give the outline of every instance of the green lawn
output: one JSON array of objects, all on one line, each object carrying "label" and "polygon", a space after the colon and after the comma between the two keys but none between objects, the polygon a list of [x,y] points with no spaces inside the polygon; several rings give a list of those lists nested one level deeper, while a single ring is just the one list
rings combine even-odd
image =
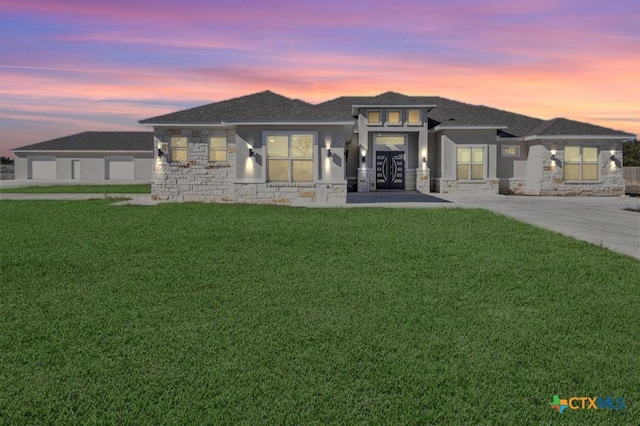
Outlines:
[{"label": "green lawn", "polygon": [[4,188],[0,189],[0,193],[128,193],[151,193],[150,184],[140,184],[132,185],[128,184],[126,185],[62,185],[50,186],[42,185],[13,188]]},{"label": "green lawn", "polygon": [[[145,424],[428,424],[635,423],[640,416],[640,261],[549,232],[478,209],[300,209],[284,207],[192,204],[164,204],[156,206],[111,206],[108,201],[0,201],[0,297],[0,424],[84,423]],[[555,412],[548,406],[556,393],[562,398],[577,396],[624,397],[627,407],[624,411],[594,410]]]}]

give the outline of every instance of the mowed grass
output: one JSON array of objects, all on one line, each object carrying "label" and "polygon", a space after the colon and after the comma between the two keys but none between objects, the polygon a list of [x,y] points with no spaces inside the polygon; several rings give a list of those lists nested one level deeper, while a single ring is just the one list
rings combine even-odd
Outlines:
[{"label": "mowed grass", "polygon": [[[85,201],[0,201],[1,248],[0,313],[0,424],[81,423],[142,424],[521,424],[557,422],[572,424],[632,424],[640,416],[640,261],[481,210],[445,209],[315,209],[236,205],[164,204],[157,206],[111,206],[104,200]],[[564,398],[575,396],[624,397],[627,407],[624,411],[592,410],[556,412],[549,407],[555,393]]]},{"label": "mowed grass", "polygon": [[45,185],[40,185],[23,187],[1,188],[0,193],[128,193],[150,193],[150,184],[127,184],[125,185],[53,185],[49,186]]}]

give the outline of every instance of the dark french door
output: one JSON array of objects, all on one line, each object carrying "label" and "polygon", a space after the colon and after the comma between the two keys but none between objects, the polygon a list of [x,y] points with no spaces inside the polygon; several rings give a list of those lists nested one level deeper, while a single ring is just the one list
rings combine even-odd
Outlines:
[{"label": "dark french door", "polygon": [[404,189],[404,181],[405,169],[404,152],[398,151],[376,151],[376,189]]}]

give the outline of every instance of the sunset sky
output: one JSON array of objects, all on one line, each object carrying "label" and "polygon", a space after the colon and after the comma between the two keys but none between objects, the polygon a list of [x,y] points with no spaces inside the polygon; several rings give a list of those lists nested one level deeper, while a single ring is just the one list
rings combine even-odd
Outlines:
[{"label": "sunset sky", "polygon": [[0,155],[7,156],[12,148],[86,130],[146,130],[136,121],[156,115],[268,89],[313,103],[344,95],[374,95],[390,90],[412,95],[434,95],[505,109],[541,118],[564,117],[640,134],[640,2],[636,0],[437,1],[423,0],[367,1],[245,0],[109,0],[0,0],[0,147]]}]

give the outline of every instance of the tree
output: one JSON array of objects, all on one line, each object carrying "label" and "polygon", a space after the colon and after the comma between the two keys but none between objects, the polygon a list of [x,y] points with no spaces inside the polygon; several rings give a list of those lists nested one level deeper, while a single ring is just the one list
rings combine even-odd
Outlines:
[{"label": "tree", "polygon": [[640,141],[636,140],[635,141],[629,142],[623,144],[623,167],[629,167],[640,166]]}]

